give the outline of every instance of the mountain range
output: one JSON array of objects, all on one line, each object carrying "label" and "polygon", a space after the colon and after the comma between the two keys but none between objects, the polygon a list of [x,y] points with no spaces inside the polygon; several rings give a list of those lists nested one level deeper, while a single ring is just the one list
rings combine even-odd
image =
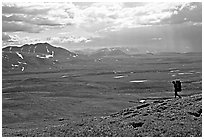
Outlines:
[{"label": "mountain range", "polygon": [[95,61],[96,58],[109,57],[127,57],[134,54],[140,54],[141,52],[137,48],[127,47],[102,48],[100,49],[92,49],[90,48],[82,50],[76,50],[73,52],[70,51],[61,47],[57,47],[53,46],[48,43],[38,43],[34,44],[26,44],[19,47],[17,46],[8,46],[4,48],[2,48],[2,71],[7,73],[9,72],[42,71],[59,70],[63,67],[67,67],[70,64],[76,63],[80,63],[87,64],[84,62],[88,62]]},{"label": "mountain range", "polygon": [[2,68],[3,72],[10,72],[14,71],[19,72],[17,71],[25,72],[23,71],[43,70],[47,69],[46,70],[59,68],[58,64],[74,60],[79,58],[79,55],[69,51],[63,48],[57,47],[55,47],[47,43],[38,43],[36,44],[26,44],[20,47],[14,46],[8,46],[2,49]]}]

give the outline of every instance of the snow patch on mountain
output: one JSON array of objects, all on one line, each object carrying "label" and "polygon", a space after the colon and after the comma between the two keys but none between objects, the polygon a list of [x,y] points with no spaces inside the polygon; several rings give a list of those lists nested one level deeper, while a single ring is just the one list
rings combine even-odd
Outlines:
[{"label": "snow patch on mountain", "polygon": [[18,52],[15,53],[22,59],[23,59],[22,53],[21,55],[19,52]]},{"label": "snow patch on mountain", "polygon": [[26,65],[28,63],[18,61],[19,64],[25,64]]},{"label": "snow patch on mountain", "polygon": [[16,65],[12,64],[12,67],[18,67],[20,65]]},{"label": "snow patch on mountain", "polygon": [[25,67],[22,67],[22,71],[26,70],[25,69]]},{"label": "snow patch on mountain", "polygon": [[33,51],[35,54],[37,46],[35,46]]},{"label": "snow patch on mountain", "polygon": [[54,56],[54,52],[53,50],[51,55],[42,54],[44,55],[36,55],[36,57],[41,58],[48,58],[46,59],[51,58],[55,57]]}]

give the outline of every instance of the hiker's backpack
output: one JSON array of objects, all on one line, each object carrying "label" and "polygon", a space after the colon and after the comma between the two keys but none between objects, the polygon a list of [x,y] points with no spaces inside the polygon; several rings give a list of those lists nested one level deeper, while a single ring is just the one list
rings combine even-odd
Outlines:
[{"label": "hiker's backpack", "polygon": [[176,81],[177,91],[182,91],[181,84],[182,83],[178,80]]}]

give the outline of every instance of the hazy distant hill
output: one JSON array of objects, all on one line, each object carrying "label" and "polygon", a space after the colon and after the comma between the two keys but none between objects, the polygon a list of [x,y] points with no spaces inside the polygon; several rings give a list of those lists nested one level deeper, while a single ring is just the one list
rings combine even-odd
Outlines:
[{"label": "hazy distant hill", "polygon": [[78,54],[89,55],[95,55],[100,53],[100,56],[109,56],[114,55],[112,56],[117,55],[125,55],[129,54],[127,55],[139,54],[141,53],[139,49],[138,48],[130,47],[117,47],[113,48],[108,48],[96,49],[98,50],[89,48],[80,50],[75,50],[74,52]]},{"label": "hazy distant hill", "polygon": [[91,55],[93,56],[99,57],[110,56],[124,56],[128,55],[124,52],[116,48],[102,48],[104,49],[100,49],[96,51],[96,52]]},{"label": "hazy distant hill", "polygon": [[43,69],[43,68],[47,69],[58,68],[57,64],[68,61],[77,59],[80,56],[76,54],[65,49],[59,47],[55,47],[47,43],[38,43],[36,44],[26,44],[20,47],[14,46],[9,46],[5,48],[2,49],[2,62],[3,72],[20,71],[22,72],[37,69]]},{"label": "hazy distant hill", "polygon": [[90,55],[96,52],[96,49],[86,48],[87,49],[76,50],[72,51],[75,52],[76,54],[89,55]]},{"label": "hazy distant hill", "polygon": [[130,47],[118,47],[120,48],[116,48],[118,49],[129,55],[136,54],[137,54],[141,53],[139,49],[138,48]]}]

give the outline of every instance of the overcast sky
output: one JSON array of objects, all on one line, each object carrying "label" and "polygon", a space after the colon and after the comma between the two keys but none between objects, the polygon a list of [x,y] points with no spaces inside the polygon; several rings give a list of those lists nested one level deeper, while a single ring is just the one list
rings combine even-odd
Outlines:
[{"label": "overcast sky", "polygon": [[146,48],[151,51],[177,51],[181,52],[202,51],[202,7],[201,3],[140,3],[137,2],[133,3],[64,3],[58,3],[4,3],[2,5],[2,40],[3,46],[12,45],[22,45],[26,43],[30,43],[47,42],[55,46],[61,46],[70,50],[77,49],[91,48],[110,47],[127,47]]}]

